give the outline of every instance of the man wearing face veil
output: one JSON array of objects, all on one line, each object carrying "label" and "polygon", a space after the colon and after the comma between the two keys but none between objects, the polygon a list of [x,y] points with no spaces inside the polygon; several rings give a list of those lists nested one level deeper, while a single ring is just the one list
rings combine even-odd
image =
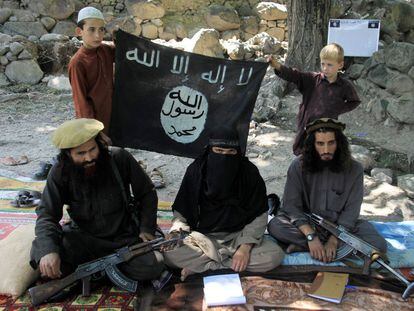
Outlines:
[{"label": "man wearing face veil", "polygon": [[263,272],[273,269],[281,263],[284,253],[276,243],[263,237],[267,222],[267,201],[265,184],[256,166],[245,157],[241,155],[237,134],[234,130],[227,128],[221,128],[215,130],[210,137],[209,144],[204,153],[193,162],[187,169],[180,188],[172,208],[174,214],[173,223],[169,236],[173,237],[181,232],[189,233],[182,246],[163,253],[167,265],[182,269],[181,277],[183,281],[190,274],[219,269],[230,268],[237,272],[246,270],[254,272]]}]

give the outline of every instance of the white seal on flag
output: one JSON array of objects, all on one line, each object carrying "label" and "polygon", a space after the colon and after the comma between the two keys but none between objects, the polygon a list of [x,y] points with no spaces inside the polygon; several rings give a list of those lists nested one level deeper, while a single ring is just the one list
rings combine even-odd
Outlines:
[{"label": "white seal on flag", "polygon": [[208,107],[208,103],[206,97],[200,92],[186,86],[179,86],[172,89],[166,96],[160,114],[161,123],[166,134],[172,139],[178,142],[186,144],[194,142],[200,135],[204,128],[207,117]]}]

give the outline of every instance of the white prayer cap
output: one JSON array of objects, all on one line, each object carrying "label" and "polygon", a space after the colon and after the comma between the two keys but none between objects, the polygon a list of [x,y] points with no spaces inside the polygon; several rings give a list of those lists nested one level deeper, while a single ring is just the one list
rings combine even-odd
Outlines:
[{"label": "white prayer cap", "polygon": [[99,19],[104,20],[104,17],[101,11],[93,7],[84,7],[79,11],[78,16],[77,23],[78,23],[83,20],[89,18]]}]

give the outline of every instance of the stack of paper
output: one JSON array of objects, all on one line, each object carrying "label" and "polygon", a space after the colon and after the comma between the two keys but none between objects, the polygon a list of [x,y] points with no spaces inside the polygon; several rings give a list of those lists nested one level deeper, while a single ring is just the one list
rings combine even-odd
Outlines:
[{"label": "stack of paper", "polygon": [[214,306],[226,305],[241,304],[246,304],[246,299],[243,292],[239,276],[238,274],[226,274],[224,275],[217,275],[205,277],[203,278],[204,286],[204,296],[207,307]]},{"label": "stack of paper", "polygon": [[336,303],[340,303],[344,293],[345,288],[348,282],[348,274],[335,273],[325,272],[319,272],[316,277],[309,290],[308,294],[309,296]]}]

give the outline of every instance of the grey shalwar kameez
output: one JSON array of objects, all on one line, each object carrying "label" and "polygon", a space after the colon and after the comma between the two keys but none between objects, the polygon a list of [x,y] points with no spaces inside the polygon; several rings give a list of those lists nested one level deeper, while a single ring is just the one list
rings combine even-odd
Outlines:
[{"label": "grey shalwar kameez", "polygon": [[281,211],[269,223],[268,227],[269,233],[279,241],[288,244],[295,244],[307,248],[307,241],[304,235],[298,228],[304,224],[310,223],[303,212],[311,212],[317,214],[330,221],[343,226],[362,239],[376,247],[381,251],[385,253],[387,249],[386,242],[383,237],[379,235],[373,225],[366,221],[358,219],[363,198],[363,166],[353,159],[349,168],[342,172],[333,172],[326,166],[322,171],[313,173],[303,172],[300,156],[293,161],[288,170],[287,177],[282,203]]}]

